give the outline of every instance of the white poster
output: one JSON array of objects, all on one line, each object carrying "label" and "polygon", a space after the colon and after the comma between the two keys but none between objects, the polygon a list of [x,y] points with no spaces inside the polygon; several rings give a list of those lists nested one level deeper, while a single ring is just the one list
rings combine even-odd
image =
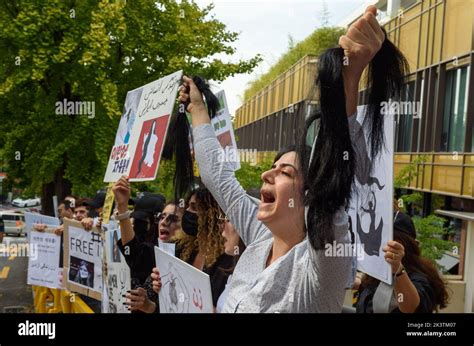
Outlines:
[{"label": "white poster", "polygon": [[47,229],[52,230],[60,226],[60,222],[58,218],[40,214],[38,213],[24,212],[25,219],[26,231],[28,235],[28,237],[33,230],[34,230],[33,226],[35,225],[33,224],[43,224],[47,225]]},{"label": "white poster", "polygon": [[64,223],[65,227],[64,234],[64,266],[65,284],[68,289],[84,294],[96,299],[101,300],[102,288],[103,284],[102,279],[102,239],[100,234],[96,228],[90,231],[84,230],[79,222],[66,219]]},{"label": "white poster", "polygon": [[174,243],[165,243],[158,239],[158,247],[169,254],[173,256],[175,256],[176,248],[176,244]]},{"label": "white poster", "polygon": [[27,284],[52,288],[62,288],[60,279],[62,268],[59,267],[61,241],[61,237],[51,232],[42,232],[32,231],[29,237],[29,242],[30,254],[28,258],[28,267]]},{"label": "white poster", "polygon": [[225,161],[234,163],[234,171],[240,169],[240,157],[238,152],[233,128],[230,114],[228,108],[224,90],[217,92],[216,95],[219,101],[219,108],[215,117],[211,121],[216,135],[221,145],[224,149]]},{"label": "white poster", "polygon": [[129,147],[132,134],[132,129],[135,123],[136,113],[140,100],[143,88],[141,87],[127,92],[123,113],[120,119],[119,126],[116,135],[114,144],[111,151],[104,181],[109,182],[114,182],[116,181],[129,170],[130,162]]},{"label": "white poster", "polygon": [[131,181],[141,181],[154,180],[157,172],[170,120],[177,97],[178,88],[181,82],[182,70],[174,73],[129,92],[127,96],[123,114],[120,121],[114,145],[112,149],[104,179],[105,182],[115,182],[124,174],[128,175]]},{"label": "white poster", "polygon": [[209,276],[196,268],[156,247],[155,248],[155,254],[156,264],[161,276],[162,287],[159,293],[160,313],[213,313],[213,305],[210,281]]},{"label": "white poster", "polygon": [[375,160],[371,159],[369,155],[370,151],[367,128],[361,126],[365,116],[365,106],[359,106],[358,109],[356,129],[358,134],[354,140],[356,155],[355,192],[349,208],[350,228],[356,239],[357,248],[358,270],[391,285],[392,277],[391,267],[385,260],[382,248],[393,238],[393,165],[394,143],[394,117],[386,114],[384,123],[385,145]]},{"label": "white poster", "polygon": [[104,278],[104,287],[102,305],[102,313],[131,313],[123,303],[127,300],[124,297],[128,290],[131,290],[131,277],[130,270],[126,262],[125,258],[121,253],[117,243],[121,237],[119,227],[112,219],[109,225],[102,225],[105,230],[105,240],[104,245],[105,253],[104,260],[105,258],[104,269],[105,273]]}]

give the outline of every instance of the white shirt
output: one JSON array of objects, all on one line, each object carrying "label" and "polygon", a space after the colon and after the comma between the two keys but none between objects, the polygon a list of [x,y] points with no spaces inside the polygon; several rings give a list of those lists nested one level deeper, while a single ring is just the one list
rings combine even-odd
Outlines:
[{"label": "white shirt", "polygon": [[[195,154],[202,180],[232,223],[247,247],[240,258],[234,272],[227,299],[222,312],[279,312],[283,313],[298,312],[302,313],[313,312],[341,312],[345,294],[345,287],[351,272],[352,257],[326,257],[323,250],[314,250],[306,238],[266,268],[266,262],[273,243],[273,234],[257,217],[259,201],[247,195],[235,177],[232,164],[221,159],[223,150],[218,141],[210,124],[205,124],[192,129],[195,147]],[[343,208],[334,217],[335,237],[336,243],[351,243],[348,228],[348,217]]]}]

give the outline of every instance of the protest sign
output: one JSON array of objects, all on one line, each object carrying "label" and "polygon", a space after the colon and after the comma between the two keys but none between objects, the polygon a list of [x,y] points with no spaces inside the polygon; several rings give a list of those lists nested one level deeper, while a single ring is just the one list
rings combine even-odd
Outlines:
[{"label": "protest sign", "polygon": [[83,294],[101,301],[102,289],[102,240],[98,229],[94,227],[91,231],[86,231],[79,222],[65,218],[64,223],[64,257],[63,282],[67,289]]},{"label": "protest sign", "polygon": [[25,222],[25,231],[29,235],[33,230],[34,232],[34,224],[45,224],[49,230],[53,230],[58,227],[60,226],[60,222],[58,218],[40,214],[38,213],[24,212]]},{"label": "protest sign", "polygon": [[175,256],[176,248],[176,244],[174,243],[165,243],[158,239],[158,247],[169,254],[173,256]]},{"label": "protest sign", "polygon": [[382,249],[393,236],[393,166],[394,144],[394,115],[386,115],[384,119],[384,126],[385,146],[375,159],[370,158],[370,143],[368,139],[368,127],[362,127],[365,115],[365,106],[359,106],[356,127],[356,138],[353,139],[356,156],[355,192],[349,206],[350,231],[356,236],[357,250],[358,270],[389,284],[392,282],[391,267],[385,260]]},{"label": "protest sign", "polygon": [[29,245],[30,253],[28,257],[28,265],[27,284],[52,288],[62,288],[61,281],[62,268],[60,268],[60,257],[61,237],[55,234],[52,229],[44,232],[32,231],[29,236]]},{"label": "protest sign", "polygon": [[107,190],[103,208],[102,213],[102,223],[105,224],[109,224],[111,214],[114,200],[114,196],[112,188],[113,188],[114,184],[115,183],[109,183]]},{"label": "protest sign", "polygon": [[104,285],[102,305],[102,312],[107,313],[131,313],[124,304],[125,300],[124,296],[131,288],[131,277],[130,270],[123,255],[121,253],[118,247],[117,243],[120,238],[120,230],[117,223],[113,220],[107,225],[101,226],[106,230],[104,240],[104,261]]},{"label": "protest sign", "polygon": [[159,293],[160,313],[213,313],[213,303],[209,276],[200,270],[156,247],[155,248],[155,254],[156,264],[161,276],[162,287]]},{"label": "protest sign", "polygon": [[178,88],[181,81],[182,70],[174,73],[129,92],[126,99],[124,109],[109,160],[104,180],[106,182],[115,182],[123,175],[128,175],[131,181],[141,181],[154,180],[158,169],[162,151],[170,119],[176,100]]},{"label": "protest sign", "polygon": [[211,120],[216,136],[224,150],[223,155],[225,155],[224,160],[228,162],[232,162],[234,166],[234,171],[240,169],[240,160],[235,139],[234,130],[233,130],[231,117],[229,112],[225,95],[225,93],[223,90],[216,93],[216,97],[218,98],[219,102],[219,108],[217,112],[215,117]]},{"label": "protest sign", "polygon": [[[36,254],[33,258],[29,255],[28,268],[28,272],[27,283],[33,285],[42,286],[52,288],[62,288],[62,284],[61,251],[61,237],[54,234],[54,229],[60,226],[60,222],[58,218],[31,212],[24,212],[25,222],[25,232],[27,233],[29,246],[30,249],[35,249]],[[44,233],[38,232],[34,229],[34,224],[45,224],[46,228]]]}]

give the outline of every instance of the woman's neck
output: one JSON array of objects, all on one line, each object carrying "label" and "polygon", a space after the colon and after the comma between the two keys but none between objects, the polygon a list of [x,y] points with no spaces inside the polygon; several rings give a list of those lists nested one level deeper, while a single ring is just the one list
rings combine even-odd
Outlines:
[{"label": "woman's neck", "polygon": [[283,256],[290,251],[293,247],[299,243],[304,239],[305,235],[302,231],[301,233],[292,237],[283,238],[275,235],[273,237],[273,243],[269,255],[267,259],[266,266],[267,267],[277,260],[279,258]]}]

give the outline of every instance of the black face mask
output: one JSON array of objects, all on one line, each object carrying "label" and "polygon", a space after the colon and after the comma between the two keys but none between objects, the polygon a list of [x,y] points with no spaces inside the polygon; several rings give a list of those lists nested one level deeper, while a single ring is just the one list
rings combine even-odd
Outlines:
[{"label": "black face mask", "polygon": [[198,217],[197,213],[194,213],[187,210],[185,210],[184,214],[181,221],[182,228],[185,233],[191,236],[196,236],[198,232]]}]

